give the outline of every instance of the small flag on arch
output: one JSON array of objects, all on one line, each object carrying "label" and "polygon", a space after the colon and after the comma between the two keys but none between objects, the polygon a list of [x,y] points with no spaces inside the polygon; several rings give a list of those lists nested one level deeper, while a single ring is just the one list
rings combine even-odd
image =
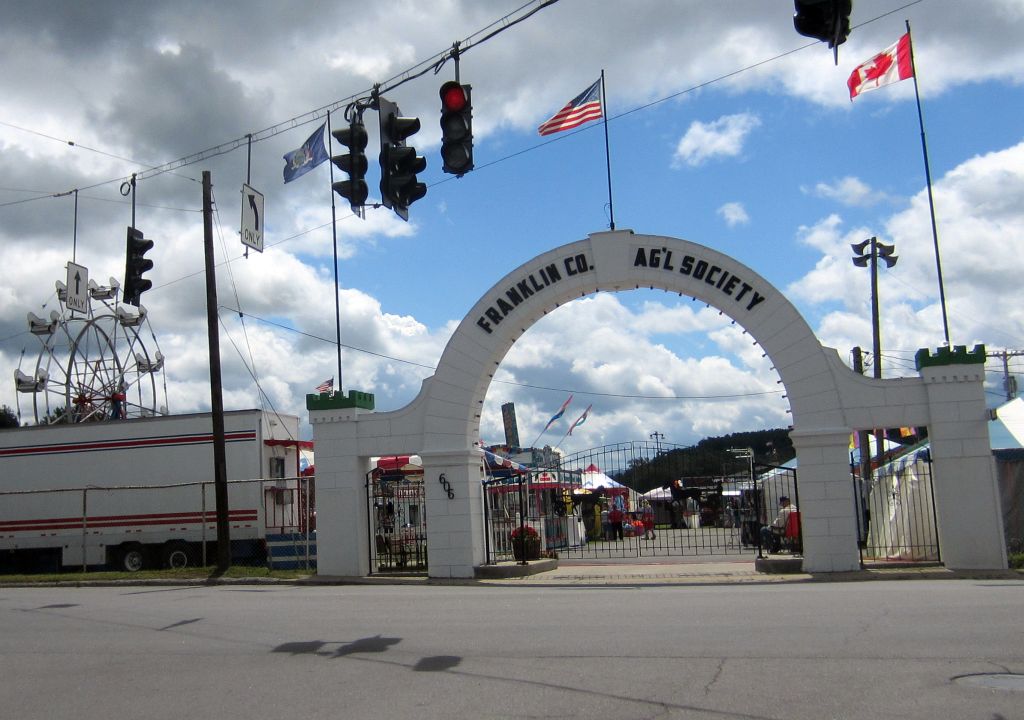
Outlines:
[{"label": "small flag on arch", "polygon": [[573,430],[577,427],[583,424],[587,419],[592,408],[592,403],[586,409],[582,415],[575,421],[568,431],[568,435],[572,435]]},{"label": "small flag on arch", "polygon": [[327,380],[326,380],[320,384],[315,388],[315,392],[320,393],[330,393],[333,389],[333,377]]},{"label": "small flag on arch", "polygon": [[851,102],[857,95],[891,83],[914,77],[909,31],[901,37],[897,42],[872,58],[854,69],[848,80]]},{"label": "small flag on arch", "polygon": [[324,123],[309,137],[301,147],[284,155],[285,165],[283,172],[284,183],[288,183],[300,177],[328,159],[328,155],[324,145],[323,135],[327,123]]},{"label": "small flag on arch", "polygon": [[539,134],[543,136],[575,128],[592,120],[600,119],[602,115],[602,108],[600,86],[601,82],[599,78],[589,88],[573,99],[553,116],[538,127]]},{"label": "small flag on arch", "polygon": [[565,411],[573,399],[573,395],[570,395],[566,401],[563,404],[559,410],[548,422],[544,429],[545,433],[555,421],[556,421],[562,417]]}]

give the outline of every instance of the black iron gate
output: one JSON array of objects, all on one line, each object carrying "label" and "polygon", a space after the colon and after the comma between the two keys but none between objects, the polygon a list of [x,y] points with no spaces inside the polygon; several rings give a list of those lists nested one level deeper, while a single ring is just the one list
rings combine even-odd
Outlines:
[{"label": "black iron gate", "polygon": [[[664,443],[643,441],[609,445],[564,457],[558,467],[488,480],[484,485],[488,557],[490,562],[512,559],[511,533],[522,525],[529,525],[540,538],[541,550],[567,560],[685,556],[756,555],[761,538],[760,528],[774,522],[780,497],[788,497],[795,507],[799,506],[795,469],[755,463],[747,448],[724,460],[720,454],[697,453],[691,448]],[[799,523],[789,550],[800,550]]]},{"label": "black iron gate", "polygon": [[932,466],[929,448],[920,448],[873,469],[866,483],[861,480],[859,466],[852,466],[855,499],[860,504],[856,513],[859,535],[860,558],[862,563],[893,562],[936,563],[941,561],[932,483]]},{"label": "black iron gate", "polygon": [[426,517],[426,500],[422,473],[410,475],[399,472],[390,475],[374,471],[367,474],[366,486],[369,524],[370,574],[385,573],[425,573],[427,569]]}]

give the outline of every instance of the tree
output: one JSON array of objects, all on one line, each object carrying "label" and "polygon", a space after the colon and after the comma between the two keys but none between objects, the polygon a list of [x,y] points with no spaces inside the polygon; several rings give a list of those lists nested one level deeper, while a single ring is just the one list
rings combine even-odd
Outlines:
[{"label": "tree", "polygon": [[14,411],[9,406],[3,405],[0,409],[0,428],[17,428],[20,424]]}]

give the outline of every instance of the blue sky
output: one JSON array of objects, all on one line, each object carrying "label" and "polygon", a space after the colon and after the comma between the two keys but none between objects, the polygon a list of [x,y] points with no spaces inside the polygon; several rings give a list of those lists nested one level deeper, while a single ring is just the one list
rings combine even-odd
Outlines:
[{"label": "blue sky", "polygon": [[[783,290],[828,344],[848,360],[851,346],[871,347],[869,273],[852,266],[849,244],[873,236],[897,246],[898,266],[882,273],[884,376],[912,373],[912,353],[943,341],[913,80],[890,85],[850,101],[845,81],[853,68],[898,39],[912,22],[929,149],[952,341],[991,349],[1024,350],[1024,313],[1018,300],[1024,215],[1024,98],[1023,1],[984,0],[965,6],[952,0],[856,0],[852,33],[834,65],[830,50],[794,33],[789,0],[717,3],[649,0],[626,4],[562,0],[462,55],[461,79],[473,85],[476,170],[458,180],[440,172],[437,89],[455,73],[450,63],[385,94],[424,125],[413,142],[428,159],[428,195],[411,207],[409,224],[380,208],[357,220],[338,197],[338,252],[344,350],[344,388],[373,392],[382,411],[405,406],[438,360],[453,326],[504,274],[540,253],[608,227],[604,140],[601,123],[542,139],[535,127],[605,71],[616,226],[683,238],[729,253]],[[522,4],[449,2],[368,8],[359,3],[266,5],[217,4],[156,2],[128,8],[101,2],[83,16],[68,3],[21,5],[1,30],[0,54],[15,80],[0,107],[0,263],[0,369],[32,372],[40,342],[25,331],[26,312],[43,315],[56,306],[52,288],[71,256],[73,199],[50,196],[80,187],[76,259],[97,279],[121,275],[129,207],[116,189],[126,176],[300,117],[298,124],[252,146],[252,184],[267,197],[266,252],[244,259],[238,238],[239,190],[246,177],[245,147],[139,181],[136,224],[155,240],[153,289],[142,297],[166,363],[167,405],[173,413],[209,409],[199,177],[208,168],[215,184],[219,304],[245,313],[221,312],[226,407],[269,406],[304,417],[304,394],[336,372],[330,193],[327,164],[288,185],[281,184],[282,154],[299,146],[322,119],[315,110],[361,94],[518,9]],[[788,425],[786,405],[770,367],[717,312],[662,292],[636,291],[572,302],[533,327],[506,357],[488,394],[481,431],[485,442],[501,441],[500,404],[516,402],[522,438],[532,440],[570,392],[575,402],[542,441],[556,442],[589,403],[595,405],[590,420],[566,442],[568,450],[664,433],[667,442],[689,444],[709,435]],[[368,113],[371,198],[376,197],[376,115]],[[0,403],[24,409],[28,398],[0,382]],[[1001,394],[1001,361],[988,365],[992,404]]]}]

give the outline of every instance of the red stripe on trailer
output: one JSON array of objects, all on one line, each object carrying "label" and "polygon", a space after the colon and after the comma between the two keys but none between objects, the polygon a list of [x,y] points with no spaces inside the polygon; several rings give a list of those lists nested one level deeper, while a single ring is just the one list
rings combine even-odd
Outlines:
[{"label": "red stripe on trailer", "polygon": [[[0,532],[50,531],[71,529],[120,528],[126,531],[156,525],[181,524],[201,524],[205,521],[200,512],[192,513],[176,513],[122,516],[89,517],[85,524],[81,518],[51,518],[0,522]],[[240,523],[258,520],[257,509],[229,510],[228,518],[229,522]],[[205,522],[214,523],[216,519],[216,513],[207,512]]]},{"label": "red stripe on trailer", "polygon": [[[35,456],[50,454],[61,454],[105,450],[117,450],[207,444],[214,442],[212,433],[172,436],[163,436],[90,442],[81,442],[7,448],[0,448],[0,457]],[[225,442],[241,442],[255,440],[257,433],[253,430],[225,432]]]}]

